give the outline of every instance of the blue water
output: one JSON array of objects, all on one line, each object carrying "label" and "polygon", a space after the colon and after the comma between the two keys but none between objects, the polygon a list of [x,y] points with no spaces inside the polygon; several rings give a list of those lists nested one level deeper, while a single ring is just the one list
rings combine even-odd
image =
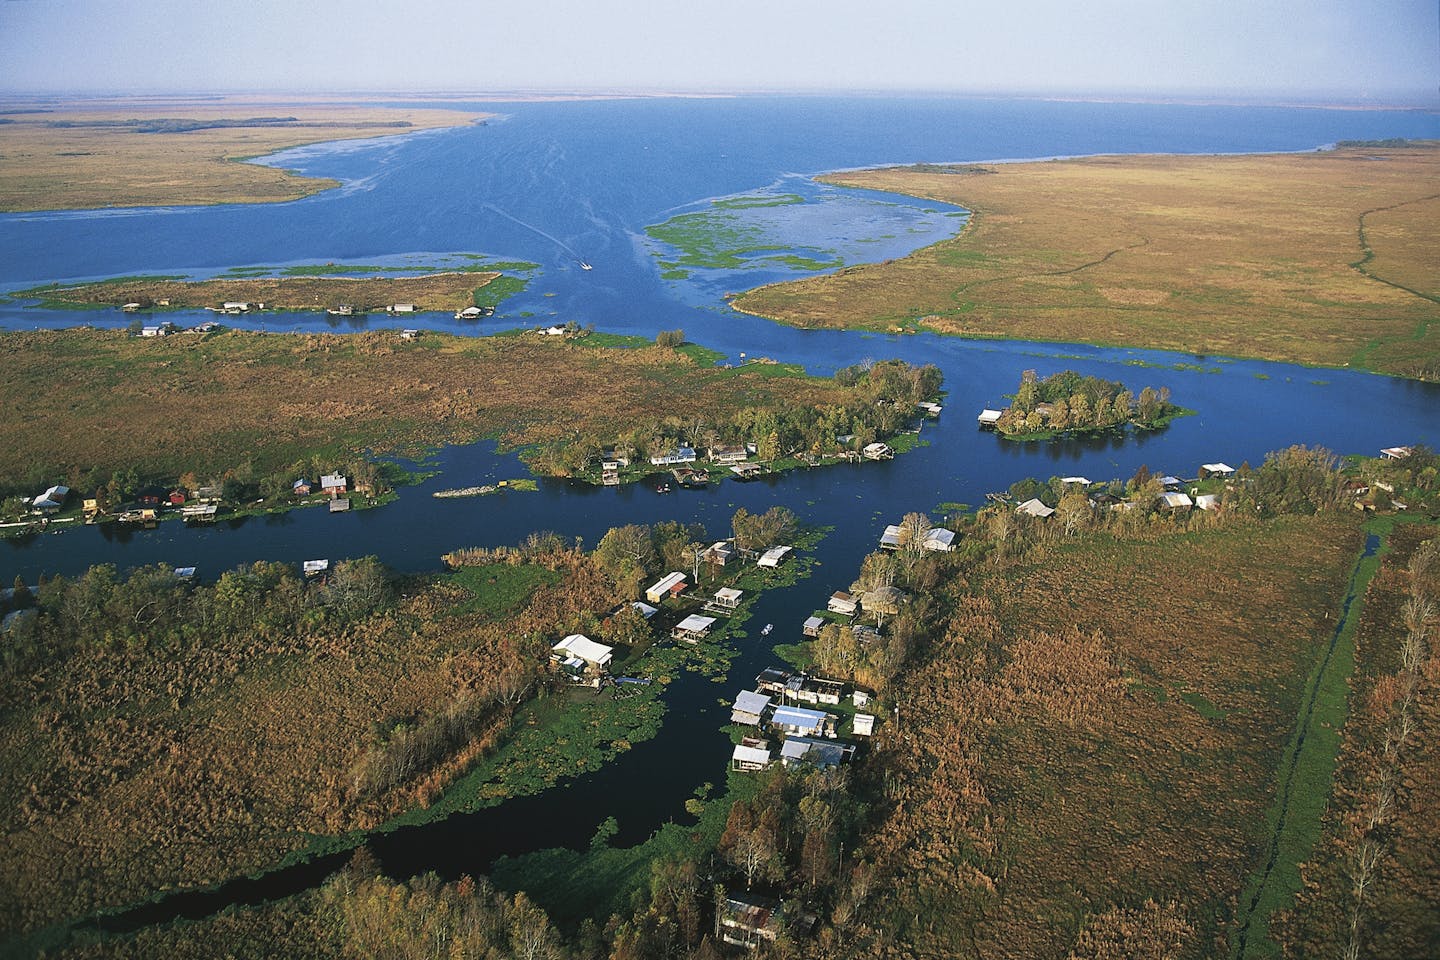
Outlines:
[{"label": "blue water", "polygon": [[[827,170],[889,163],[986,161],[1106,152],[1223,152],[1308,150],[1341,139],[1440,136],[1435,116],[1412,112],[929,99],[746,98],[502,105],[502,115],[481,125],[374,142],[313,146],[274,156],[269,163],[344,182],[335,190],[289,204],[28,214],[0,216],[0,292],[54,280],[145,273],[207,275],[254,264],[426,262],[460,252],[538,263],[529,288],[479,325],[426,314],[403,324],[481,334],[518,325],[571,321],[643,336],[674,327],[731,357],[767,355],[824,373],[869,357],[938,363],[946,375],[947,410],[921,434],[930,444],[893,462],[825,468],[761,482],[660,495],[647,486],[601,489],[543,480],[540,492],[435,501],[432,490],[524,475],[519,461],[486,445],[439,451],[440,475],[379,510],[333,515],[316,509],[194,530],[169,522],[152,531],[83,528],[0,544],[0,580],[78,571],[95,562],[196,564],[207,577],[242,562],[376,554],[398,570],[436,570],[440,554],[463,545],[513,543],[539,528],[595,542],[610,525],[673,518],[699,521],[721,537],[738,505],[756,511],[783,502],[808,522],[835,528],[819,549],[820,568],[810,580],[763,598],[756,616],[776,622],[775,641],[794,640],[804,615],[832,590],[846,587],[885,524],[944,502],[973,503],[1025,476],[1129,477],[1140,466],[1191,477],[1201,461],[1259,462],[1268,451],[1303,442],[1363,454],[1397,443],[1440,442],[1440,387],[1358,373],[1132,350],[789,329],[730,311],[724,294],[801,273],[770,261],[664,281],[659,263],[668,253],[645,235],[645,226],[709,207],[710,198],[797,194],[803,206],[754,209],[750,223],[779,246],[850,262],[895,257],[959,230],[964,212],[938,203],[817,186],[808,177]],[[699,706],[674,700],[662,736],[608,768],[537,801],[522,801],[410,835],[380,852],[392,869],[480,870],[499,849],[480,837],[508,837],[518,850],[537,842],[583,844],[607,813],[620,817],[622,842],[634,842],[680,809],[695,787],[722,774],[725,750],[710,685]],[[1019,445],[975,430],[974,413],[1001,402],[1027,367],[1046,373],[1067,367],[1140,386],[1169,386],[1177,402],[1198,412],[1151,436]],[[0,328],[126,323],[114,310],[77,313],[0,303]],[[296,313],[244,321],[270,329],[351,329],[392,325],[380,317],[341,323]],[[725,690],[736,689],[769,660],[763,643],[748,641]],[[594,814],[555,826],[556,804]]]}]

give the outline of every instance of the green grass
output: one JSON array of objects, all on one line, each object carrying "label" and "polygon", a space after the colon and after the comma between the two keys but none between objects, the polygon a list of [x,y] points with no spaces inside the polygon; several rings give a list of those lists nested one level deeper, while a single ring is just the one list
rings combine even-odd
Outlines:
[{"label": "green grass", "polygon": [[794,194],[782,194],[773,196],[755,195],[726,198],[711,201],[713,207],[719,209],[748,209],[803,204],[804,200],[801,196]]},{"label": "green grass", "polygon": [[528,284],[528,279],[502,274],[483,286],[476,289],[473,298],[474,304],[479,307],[496,307],[505,300],[524,291]]},{"label": "green grass", "polygon": [[450,575],[451,581],[470,591],[474,597],[455,608],[454,615],[463,615],[480,611],[488,619],[497,620],[517,609],[538,587],[559,582],[560,574],[544,567],[532,564],[511,565],[498,563],[480,566],[460,568]]},{"label": "green grass", "polygon": [[[1333,650],[1318,657],[1304,685],[1310,695],[1300,703],[1302,712],[1283,753],[1274,801],[1266,814],[1266,836],[1273,838],[1275,857],[1273,867],[1261,862],[1250,878],[1240,904],[1242,914],[1249,909],[1249,925],[1243,948],[1238,938],[1231,943],[1231,960],[1280,958],[1279,946],[1269,937],[1268,922],[1274,912],[1290,908],[1302,885],[1299,865],[1310,857],[1320,837],[1322,820],[1329,803],[1344,721],[1348,712],[1349,679],[1355,667],[1355,635],[1364,610],[1365,589],[1378,570],[1389,544],[1383,539],[1376,553],[1357,559],[1348,596],[1354,597],[1345,621],[1334,638]],[[1388,517],[1367,524],[1367,532],[1382,535],[1389,530]]]}]

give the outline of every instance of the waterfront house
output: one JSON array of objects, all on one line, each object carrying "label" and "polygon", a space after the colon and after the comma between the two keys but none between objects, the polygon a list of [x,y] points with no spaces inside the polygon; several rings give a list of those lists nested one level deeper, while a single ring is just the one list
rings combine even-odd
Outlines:
[{"label": "waterfront house", "polygon": [[1044,519],[1052,515],[1055,511],[1037,498],[1032,498],[1019,505],[1016,509],[1016,513],[1022,513],[1034,517]]},{"label": "waterfront house", "polygon": [[980,427],[994,429],[1003,416],[1004,411],[987,408],[982,410],[977,419]]},{"label": "waterfront house", "polygon": [[1173,489],[1178,489],[1183,485],[1183,481],[1179,478],[1170,475],[1166,475],[1156,479],[1163,488],[1168,490]]},{"label": "waterfront house", "polygon": [[876,719],[873,715],[861,713],[856,713],[853,718],[853,731],[854,735],[859,736],[869,737],[873,735],[873,726]]},{"label": "waterfront house", "polygon": [[686,575],[680,572],[671,572],[662,578],[646,590],[646,599],[653,604],[658,604],[668,597],[675,596],[686,588]]},{"label": "waterfront house", "polygon": [[727,893],[719,908],[719,918],[721,938],[726,943],[752,950],[763,944],[774,943],[784,927],[782,905],[774,899],[753,894],[746,892]]},{"label": "waterfront house", "polygon": [[42,513],[54,513],[59,511],[68,497],[70,491],[68,487],[63,485],[53,485],[32,500],[31,505],[33,509]]},{"label": "waterfront house", "polygon": [[344,304],[338,306],[326,309],[326,315],[348,317],[353,316],[355,312],[353,305]]},{"label": "waterfront house", "polygon": [[763,553],[757,561],[757,565],[763,567],[776,568],[782,563],[787,554],[791,552],[793,548],[789,546],[776,546],[768,549]]},{"label": "waterfront house", "polygon": [[348,480],[344,475],[333,474],[321,476],[321,492],[332,497],[342,495],[347,492]]},{"label": "waterfront house", "polygon": [[602,461],[602,473],[601,475],[602,485],[613,486],[620,485],[621,482],[619,473],[620,465],[618,461],[608,461]]},{"label": "waterfront house", "polygon": [[170,491],[167,496],[168,503],[172,506],[183,506],[187,499],[187,493],[181,488],[177,488]]},{"label": "waterfront house", "polygon": [[814,710],[788,705],[776,707],[770,719],[770,724],[778,731],[788,736],[833,736],[834,718],[824,711]]},{"label": "waterfront house", "polygon": [[631,463],[630,457],[626,454],[612,448],[604,450],[602,454],[602,460],[614,462],[618,467],[629,467]]},{"label": "waterfront house", "polygon": [[1090,480],[1083,476],[1070,476],[1061,478],[1062,485],[1077,485],[1088,488],[1091,484]]},{"label": "waterfront house", "polygon": [[403,341],[413,341],[417,339],[422,335],[420,329],[408,328],[407,329],[403,329],[400,336]]},{"label": "waterfront house", "polygon": [[405,314],[417,312],[417,305],[413,303],[398,303],[387,306],[386,311],[392,314]]},{"label": "waterfront house", "polygon": [[1195,505],[1192,500],[1186,493],[1170,491],[1159,496],[1158,503],[1162,509],[1170,510],[1187,509]]},{"label": "waterfront house", "polygon": [[292,494],[301,497],[310,495],[312,491],[312,484],[306,479],[302,478],[296,480],[292,485]]},{"label": "waterfront house", "polygon": [[1215,494],[1199,494],[1194,499],[1194,505],[1201,510],[1218,510],[1220,506],[1219,495]]},{"label": "waterfront house", "polygon": [[942,412],[943,407],[938,403],[931,401],[920,401],[916,403],[917,409],[930,417],[935,418]]},{"label": "waterfront house", "polygon": [[854,616],[858,609],[858,602],[846,591],[837,591],[831,595],[827,603],[827,611],[844,616]]},{"label": "waterfront house", "polygon": [[196,575],[197,568],[193,566],[187,566],[183,567],[178,567],[174,568],[173,573],[176,579],[185,582],[193,581]]},{"label": "waterfront house", "polygon": [[807,761],[821,768],[828,768],[837,766],[854,756],[855,749],[853,745],[826,741],[804,736],[794,736],[786,738],[782,746],[781,761],[785,766],[791,767]]},{"label": "waterfront house", "polygon": [[730,466],[730,471],[740,480],[749,481],[762,476],[764,472],[764,468],[758,464],[747,462],[735,464]]},{"label": "waterfront house", "polygon": [[729,541],[717,541],[704,551],[702,555],[703,561],[721,566],[725,566],[731,558],[735,556],[735,548]]},{"label": "waterfront house", "polygon": [[101,505],[98,497],[93,497],[83,499],[83,515],[86,521],[89,522],[97,518],[101,510]]},{"label": "waterfront house", "polygon": [[877,441],[869,444],[864,447],[861,452],[866,459],[877,461],[891,459],[895,456],[894,450],[887,444],[883,442]]},{"label": "waterfront house", "polygon": [[771,706],[771,697],[757,692],[743,691],[738,696],[732,708],[731,722],[739,725],[757,726],[761,721],[764,713]]},{"label": "waterfront house", "polygon": [[134,313],[140,310],[142,306],[140,302],[130,302],[122,305],[122,312],[129,313]]},{"label": "waterfront house", "polygon": [[909,600],[908,594],[893,585],[882,585],[862,594],[862,605],[867,612],[894,615],[898,613],[899,607]]},{"label": "waterfront house", "polygon": [[880,539],[880,548],[892,551],[898,551],[902,545],[902,530],[900,526],[891,524],[886,526]]},{"label": "waterfront house", "polygon": [[250,303],[246,302],[232,301],[222,303],[221,310],[226,313],[237,314],[248,312],[250,308]]},{"label": "waterfront house", "polygon": [[746,737],[733,748],[732,755],[732,769],[739,772],[754,772],[766,769],[772,761],[772,756],[766,740]]},{"label": "waterfront house", "polygon": [[1397,460],[1410,456],[1413,451],[1413,447],[1409,446],[1396,446],[1381,449],[1381,456],[1386,459]]},{"label": "waterfront house", "polygon": [[454,315],[454,319],[469,320],[479,319],[483,314],[483,310],[477,306],[470,306],[457,311]]},{"label": "waterfront house", "polygon": [[572,634],[552,646],[551,661],[561,663],[572,658],[581,660],[586,666],[586,672],[595,675],[602,673],[608,669],[613,659],[613,647],[596,642],[581,634]]},{"label": "waterfront house", "polygon": [[709,459],[713,462],[720,464],[735,464],[745,461],[749,455],[744,445],[731,447],[727,446],[717,446],[709,448]]},{"label": "waterfront house", "polygon": [[302,565],[303,574],[307,577],[317,576],[328,571],[330,564],[328,559],[305,560]]},{"label": "waterfront house", "polygon": [[677,640],[694,643],[707,638],[713,626],[716,622],[715,618],[695,614],[691,614],[678,623],[672,630],[672,637]]},{"label": "waterfront house", "polygon": [[839,705],[845,684],[841,681],[832,680],[803,674],[792,678],[786,683],[785,699],[797,702],[816,704]]},{"label": "waterfront house", "polygon": [[695,450],[691,447],[681,445],[675,451],[651,457],[650,464],[657,466],[672,466],[695,462],[698,458]]},{"label": "waterfront house", "polygon": [[146,338],[161,337],[167,336],[169,332],[169,325],[147,325],[142,327],[141,332],[141,336]]},{"label": "waterfront house", "polygon": [[802,629],[803,636],[812,637],[818,637],[823,629],[826,621],[822,618],[818,616],[811,616],[805,620]]},{"label": "waterfront house", "polygon": [[639,612],[647,621],[651,618],[658,612],[657,608],[641,601],[632,601],[631,606]]},{"label": "waterfront house", "polygon": [[861,624],[858,624],[851,627],[852,635],[858,645],[863,647],[880,638],[881,634],[879,630],[873,627]]},{"label": "waterfront house", "polygon": [[1199,475],[1201,479],[1211,476],[1226,478],[1234,474],[1236,470],[1223,462],[1201,464]]},{"label": "waterfront house", "polygon": [[791,676],[789,672],[778,668],[768,667],[761,671],[756,680],[756,686],[757,690],[783,696],[786,686]]},{"label": "waterfront house", "polygon": [[190,522],[205,522],[215,520],[219,509],[216,504],[195,502],[182,507],[182,520]]},{"label": "waterfront house", "polygon": [[707,609],[714,609],[719,611],[732,612],[738,608],[743,595],[743,591],[730,587],[723,587],[718,590],[706,605]]},{"label": "waterfront house", "polygon": [[927,531],[923,539],[923,548],[932,552],[951,552],[954,548],[955,533],[945,528],[934,527]]}]

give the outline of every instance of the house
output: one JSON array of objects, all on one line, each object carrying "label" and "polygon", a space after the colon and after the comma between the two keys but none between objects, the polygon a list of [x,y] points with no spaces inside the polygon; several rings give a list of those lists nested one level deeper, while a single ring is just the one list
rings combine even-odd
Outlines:
[{"label": "house", "polygon": [[852,702],[855,707],[864,707],[868,705],[870,701],[870,692],[858,688],[852,691]]},{"label": "house", "polygon": [[707,638],[711,629],[716,622],[716,618],[693,614],[683,619],[672,629],[672,637],[677,640],[694,643]]},{"label": "house", "polygon": [[1386,459],[1397,460],[1410,456],[1413,451],[1413,447],[1409,446],[1396,446],[1381,449],[1381,456]]},{"label": "house", "polygon": [[1173,510],[1180,509],[1187,509],[1195,505],[1193,500],[1185,493],[1171,491],[1165,493],[1160,496],[1157,502],[1161,504],[1163,509]]},{"label": "house", "polygon": [[1091,481],[1087,478],[1080,475],[1061,478],[1062,485],[1078,485],[1082,487],[1090,487]]},{"label": "house", "polygon": [[181,488],[177,488],[168,492],[167,501],[172,506],[182,506],[186,503],[187,497],[187,493]]},{"label": "house", "polygon": [[1032,498],[1019,505],[1016,509],[1016,512],[1043,519],[1052,515],[1055,511],[1037,498]]},{"label": "house", "polygon": [[386,313],[397,314],[405,314],[417,312],[417,305],[413,303],[398,303],[387,306]]},{"label": "house", "polygon": [[868,737],[873,735],[873,727],[875,719],[873,715],[861,713],[856,713],[853,718],[853,733],[857,736],[863,736]]},{"label": "house", "polygon": [[753,772],[763,770],[769,766],[772,761],[772,756],[767,741],[760,739],[747,737],[742,739],[741,743],[736,745],[732,753],[732,769],[739,772]]},{"label": "house", "polygon": [[920,411],[933,418],[938,416],[942,411],[943,407],[938,403],[931,401],[921,401],[916,403],[916,408]]},{"label": "house", "polygon": [[413,341],[417,339],[422,335],[420,329],[408,328],[402,330],[400,337],[403,341]]},{"label": "house", "polygon": [[763,553],[757,561],[757,565],[763,567],[776,568],[782,563],[787,554],[791,552],[793,548],[789,546],[776,546],[768,549]]},{"label": "house", "polygon": [[724,611],[732,612],[738,608],[744,592],[736,588],[725,587],[719,589],[710,601],[706,604],[707,608],[713,608]]},{"label": "house", "polygon": [[822,711],[786,705],[776,707],[770,719],[770,724],[778,731],[788,736],[833,736],[834,718]]},{"label": "house", "polygon": [[765,469],[758,464],[746,462],[730,465],[730,470],[739,480],[746,481],[754,480],[763,475]]},{"label": "house", "polygon": [[31,503],[32,508],[43,513],[54,513],[59,511],[68,497],[70,491],[68,487],[63,485],[53,485],[45,490],[42,494],[36,496]]},{"label": "house", "polygon": [[482,308],[475,306],[470,306],[455,312],[454,319],[469,320],[479,319],[483,314]]},{"label": "house", "polygon": [[83,513],[84,517],[87,522],[92,521],[100,514],[101,510],[100,500],[97,498],[86,498],[83,502]]},{"label": "house", "polygon": [[586,665],[588,673],[595,674],[602,673],[608,669],[613,659],[613,647],[593,641],[582,634],[572,634],[552,646],[551,660],[562,663],[570,659],[579,659]]},{"label": "house", "polygon": [[205,321],[191,328],[192,332],[199,333],[208,333],[220,329],[220,324],[213,321]]},{"label": "house", "polygon": [[330,501],[328,507],[329,512],[333,513],[350,511],[351,505],[351,499],[343,497],[337,497]]},{"label": "house", "polygon": [[199,487],[194,491],[192,499],[202,502],[209,502],[218,503],[223,499],[222,494],[222,487],[212,484]]},{"label": "house", "polygon": [[727,541],[718,541],[705,550],[701,558],[706,562],[724,566],[734,557],[736,552],[733,544]]},{"label": "house", "polygon": [[1194,505],[1202,510],[1218,510],[1220,506],[1220,499],[1218,494],[1199,494],[1194,499]]},{"label": "house", "polygon": [[857,645],[864,646],[880,638],[881,634],[879,630],[873,627],[866,625],[855,625],[850,628]]},{"label": "house", "polygon": [[782,905],[774,899],[747,893],[727,893],[719,908],[719,920],[721,937],[725,943],[750,949],[765,943],[774,943],[784,926]]},{"label": "house", "polygon": [[308,496],[312,491],[312,484],[306,479],[302,478],[296,480],[292,485],[292,494],[296,496]]},{"label": "house", "polygon": [[827,611],[844,616],[854,616],[858,609],[858,603],[848,592],[838,591],[831,595],[827,603]]},{"label": "house", "polygon": [[658,611],[656,607],[650,605],[640,601],[632,601],[631,606],[639,612],[647,621],[653,617]]},{"label": "house", "polygon": [[822,618],[818,616],[811,616],[805,620],[802,629],[803,636],[812,637],[818,637],[823,629],[826,621]]},{"label": "house", "polygon": [[953,552],[955,533],[945,528],[934,527],[925,533],[922,544],[925,550],[936,552]]},{"label": "house", "polygon": [[1202,479],[1209,476],[1228,477],[1235,473],[1235,469],[1222,462],[1202,464],[1200,468],[1200,476]]},{"label": "house", "polygon": [[761,693],[749,691],[743,691],[738,696],[732,708],[731,723],[752,726],[758,726],[765,712],[770,707],[772,698]]},{"label": "house", "polygon": [[601,475],[602,485],[615,486],[621,483],[619,474],[620,466],[619,461],[602,461],[602,473]]},{"label": "house", "polygon": [[330,563],[328,559],[304,560],[302,567],[304,575],[308,577],[312,577],[328,571]]},{"label": "house", "polygon": [[188,582],[193,581],[196,575],[197,568],[193,566],[188,566],[184,567],[175,567],[173,573],[176,579],[181,581]]},{"label": "house", "polygon": [[756,679],[756,686],[757,690],[783,696],[786,686],[791,676],[789,672],[773,667],[763,669]]},{"label": "house", "polygon": [[170,332],[168,324],[162,324],[160,325],[147,325],[142,327],[141,332],[141,336],[147,338],[167,336]]},{"label": "house", "polygon": [[1162,487],[1168,490],[1173,488],[1177,489],[1183,485],[1183,481],[1179,478],[1170,475],[1166,475],[1158,478],[1156,478]]},{"label": "house", "polygon": [[323,475],[320,482],[322,493],[331,496],[338,496],[343,494],[347,491],[348,481],[345,475]]},{"label": "house", "polygon": [[650,464],[657,466],[672,466],[695,462],[698,458],[695,450],[691,447],[681,445],[673,452],[651,457]]},{"label": "house", "polygon": [[677,595],[686,588],[686,575],[680,572],[671,572],[646,590],[646,599],[653,604],[658,604],[668,597]]},{"label": "house", "polygon": [[122,312],[129,313],[134,313],[140,310],[142,306],[140,302],[129,302],[122,305]]},{"label": "house", "polygon": [[891,524],[885,527],[880,540],[880,547],[887,550],[898,551],[902,545],[902,530],[900,526]]},{"label": "house", "polygon": [[222,304],[220,309],[224,312],[229,313],[241,313],[248,312],[251,305],[247,302],[227,301]]},{"label": "house", "polygon": [[864,447],[861,452],[866,459],[877,461],[889,459],[893,459],[895,452],[888,444],[877,441],[869,444]]},{"label": "house", "polygon": [[802,675],[789,679],[786,685],[785,698],[790,700],[815,704],[839,705],[844,686],[844,682]]},{"label": "house", "polygon": [[745,461],[749,455],[746,448],[742,445],[733,447],[719,446],[711,447],[709,451],[709,459],[713,462],[721,464],[735,464]]},{"label": "house", "polygon": [[326,314],[333,316],[342,316],[346,317],[353,316],[355,311],[352,305],[345,304],[335,307],[326,309]]},{"label": "house", "polygon": [[189,522],[205,522],[215,520],[218,512],[218,506],[212,503],[201,503],[197,502],[185,505],[181,510],[182,520]]},{"label": "house", "polygon": [[836,767],[853,756],[855,749],[853,745],[825,741],[803,736],[787,737],[782,746],[780,762],[789,767],[808,762],[822,768]]},{"label": "house", "polygon": [[982,410],[977,419],[980,427],[993,429],[998,423],[1003,415],[1003,411],[986,408]]},{"label": "house", "polygon": [[629,467],[631,464],[630,456],[615,449],[608,449],[602,452],[602,460],[614,462],[618,468],[623,467]]}]

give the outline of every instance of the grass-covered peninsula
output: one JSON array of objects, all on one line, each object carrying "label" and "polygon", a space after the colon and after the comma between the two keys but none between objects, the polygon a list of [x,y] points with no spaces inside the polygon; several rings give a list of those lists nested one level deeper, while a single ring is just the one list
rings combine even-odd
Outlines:
[{"label": "grass-covered peninsula", "polygon": [[962,234],[898,260],[846,267],[837,273],[764,287],[736,298],[736,308],[798,326],[890,330],[923,328],[951,334],[1120,345],[1361,368],[1431,380],[1440,376],[1440,278],[1432,252],[1440,245],[1440,143],[1406,142],[1299,154],[1236,156],[1105,156],[1042,162],[896,168],[827,175],[829,183],[909,194],[962,205],[974,212]]},{"label": "grass-covered peninsula", "polygon": [[0,126],[0,210],[11,211],[200,204],[282,202],[301,198],[338,185],[335,180],[300,176],[290,171],[244,161],[284,149],[313,143],[381,137],[472,123],[485,115],[437,108],[397,108],[331,101],[269,103],[261,99],[204,97],[162,100],[156,98],[77,101],[15,111]]}]

